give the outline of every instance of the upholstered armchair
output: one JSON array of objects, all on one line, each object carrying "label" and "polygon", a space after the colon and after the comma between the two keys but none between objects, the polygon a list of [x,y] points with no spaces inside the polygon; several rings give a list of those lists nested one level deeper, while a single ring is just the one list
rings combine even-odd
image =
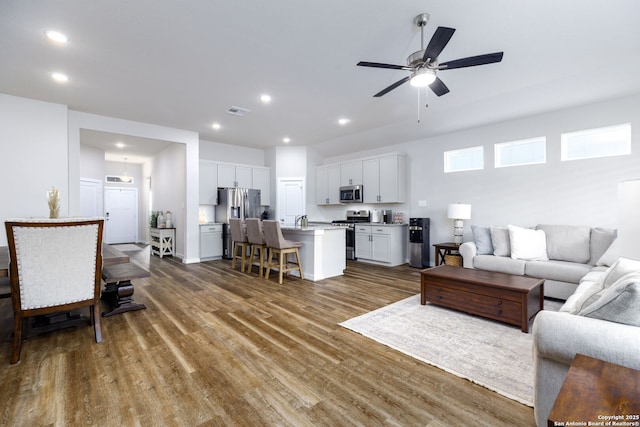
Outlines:
[{"label": "upholstered armchair", "polygon": [[12,302],[14,313],[14,333],[11,363],[17,363],[20,359],[22,342],[27,332],[24,318],[72,310],[82,307],[90,306],[90,316],[94,329],[96,342],[102,342],[100,319],[100,302],[102,255],[102,243],[104,220],[100,218],[90,219],[56,219],[36,220],[10,219],[5,222],[10,258],[10,278]]}]

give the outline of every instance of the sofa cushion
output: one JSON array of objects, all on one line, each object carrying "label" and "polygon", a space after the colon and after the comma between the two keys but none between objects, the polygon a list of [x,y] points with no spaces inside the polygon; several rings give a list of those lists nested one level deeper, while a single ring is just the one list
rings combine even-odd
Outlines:
[{"label": "sofa cushion", "polygon": [[596,265],[597,262],[611,245],[616,238],[616,230],[604,228],[594,228],[591,230],[590,247],[590,257],[589,264]]},{"label": "sofa cushion", "polygon": [[510,238],[511,258],[515,259],[519,259],[527,261],[533,260],[546,261],[548,260],[546,249],[546,244],[545,231],[529,229],[509,225],[508,228]]},{"label": "sofa cushion", "polygon": [[484,255],[493,254],[493,246],[491,238],[490,228],[486,226],[471,225],[471,227],[477,251],[476,254],[479,255]]},{"label": "sofa cushion", "polygon": [[547,255],[549,259],[556,260],[573,262],[585,264],[589,262],[591,256],[590,249],[590,244],[591,228],[586,226],[552,225],[541,224],[535,228],[544,231],[546,235],[547,247]]},{"label": "sofa cushion", "polygon": [[607,288],[598,300],[582,309],[577,314],[583,316],[636,326],[640,326],[640,274],[636,273],[631,273],[623,277]]},{"label": "sofa cushion", "polygon": [[525,273],[527,276],[536,277],[559,281],[579,284],[581,278],[587,274],[591,268],[591,266],[587,264],[582,264],[564,261],[551,260],[549,261],[528,261],[525,268]]},{"label": "sofa cushion", "polygon": [[510,244],[509,232],[507,227],[491,226],[490,231],[493,247],[493,254],[496,256],[509,257],[511,253]]},{"label": "sofa cushion", "polygon": [[492,255],[481,255],[474,257],[473,262],[474,268],[505,273],[515,275],[525,275],[525,267],[526,261],[513,259],[509,257],[496,256]]}]

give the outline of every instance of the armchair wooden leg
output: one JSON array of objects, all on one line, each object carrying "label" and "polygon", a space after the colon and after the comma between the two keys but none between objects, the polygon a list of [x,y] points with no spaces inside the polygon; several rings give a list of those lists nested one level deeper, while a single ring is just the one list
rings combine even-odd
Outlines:
[{"label": "armchair wooden leg", "polygon": [[22,314],[18,313],[14,315],[14,327],[13,348],[12,355],[10,361],[11,364],[14,364],[20,361],[21,349],[23,337],[23,319]]},{"label": "armchair wooden leg", "polygon": [[95,339],[97,343],[102,342],[101,323],[100,307],[99,301],[91,307],[91,313],[92,323],[94,327]]}]

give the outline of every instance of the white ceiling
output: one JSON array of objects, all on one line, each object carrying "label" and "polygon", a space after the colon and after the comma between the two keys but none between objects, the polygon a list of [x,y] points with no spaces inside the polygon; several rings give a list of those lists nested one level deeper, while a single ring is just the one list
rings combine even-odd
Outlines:
[{"label": "white ceiling", "polygon": [[[33,1],[4,0],[0,4],[0,92],[64,104],[75,110],[195,131],[203,140],[260,148],[281,145],[283,136],[290,136],[292,145],[311,145],[323,155],[334,156],[595,101],[640,92],[640,3],[636,0],[484,0],[432,0],[339,0],[307,1],[293,0],[249,1],[145,0],[127,1],[45,0]],[[420,48],[420,31],[413,24],[413,18],[424,11],[432,15],[424,33],[428,41],[438,25],[458,29],[440,57],[440,61],[504,50],[502,63],[438,72],[452,92],[438,98],[431,93],[418,104],[417,89],[406,84],[379,99],[371,96],[406,75],[406,71],[355,67],[358,60],[404,64],[407,56]],[[52,28],[65,32],[72,40],[64,47],[47,42],[42,31]],[[64,84],[53,83],[47,73],[63,70],[72,79]],[[232,105],[252,110],[243,118],[225,112]],[[272,95],[272,103],[264,106],[258,99],[263,92]],[[339,117],[352,119],[346,127],[336,124]],[[214,121],[223,125],[218,132],[210,127]],[[83,143],[100,144],[83,138]]]}]

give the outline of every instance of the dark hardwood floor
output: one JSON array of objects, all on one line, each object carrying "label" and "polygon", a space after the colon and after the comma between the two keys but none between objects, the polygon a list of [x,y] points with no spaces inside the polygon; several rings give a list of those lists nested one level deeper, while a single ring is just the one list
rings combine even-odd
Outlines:
[{"label": "dark hardwood floor", "polygon": [[103,343],[96,344],[90,326],[35,336],[24,343],[20,364],[10,365],[12,314],[10,300],[0,300],[0,426],[96,425],[101,426],[347,426],[535,426],[532,409],[340,327],[338,323],[419,292],[419,270],[408,267],[385,268],[349,261],[345,276],[315,283],[287,277],[281,286],[273,276],[269,281],[232,269],[230,260],[185,265],[170,259],[149,258],[147,250],[129,254],[151,271],[151,278],[136,281],[135,299],[149,308],[102,319]]}]

